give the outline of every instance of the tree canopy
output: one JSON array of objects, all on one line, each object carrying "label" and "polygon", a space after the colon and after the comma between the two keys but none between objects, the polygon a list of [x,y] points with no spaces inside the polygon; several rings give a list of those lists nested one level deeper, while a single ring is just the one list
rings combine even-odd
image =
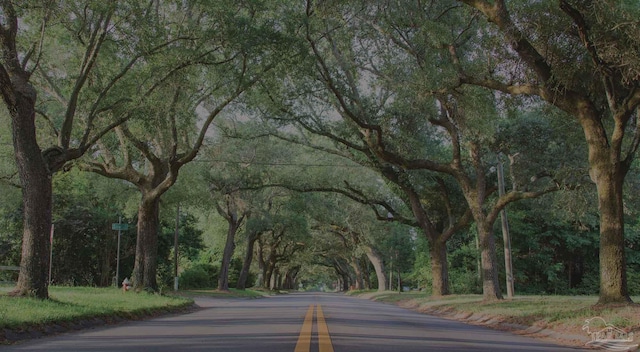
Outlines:
[{"label": "tree canopy", "polygon": [[[405,286],[428,288],[435,296],[463,292],[482,293],[486,300],[502,299],[502,241],[495,236],[498,216],[505,211],[511,219],[516,291],[599,293],[600,303],[629,303],[639,271],[637,207],[637,151],[640,144],[640,76],[638,6],[631,1],[556,1],[458,0],[436,1],[209,1],[181,2],[154,0],[113,2],[0,2],[0,89],[6,109],[0,116],[0,165],[0,221],[4,224],[0,240],[3,264],[21,266],[14,294],[48,298],[48,253],[52,246],[58,257],[53,274],[55,283],[107,285],[112,283],[114,238],[109,225],[120,215],[135,227],[136,238],[124,243],[124,268],[138,290],[158,290],[170,283],[170,235],[176,207],[184,211],[176,226],[185,235],[178,264],[192,286],[203,276],[216,276],[219,290],[257,285],[267,288],[401,289]],[[506,190],[499,192],[498,171],[504,166]],[[73,252],[85,263],[80,268],[69,264]],[[62,235],[51,245],[52,224]],[[586,256],[597,251],[598,261]]]}]

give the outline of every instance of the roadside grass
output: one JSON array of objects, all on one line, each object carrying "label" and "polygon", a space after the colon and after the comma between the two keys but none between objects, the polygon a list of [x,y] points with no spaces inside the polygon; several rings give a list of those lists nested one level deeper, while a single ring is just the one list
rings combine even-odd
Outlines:
[{"label": "roadside grass", "polygon": [[348,295],[351,296],[357,296],[365,294],[373,294],[377,292],[377,290],[367,290],[362,289],[358,290],[351,290],[345,293]]},{"label": "roadside grass", "polygon": [[194,303],[191,299],[183,297],[131,292],[123,293],[120,289],[112,288],[72,287],[61,287],[53,286],[49,287],[50,300],[43,300],[32,298],[17,298],[6,296],[13,286],[2,285],[0,289],[0,329],[23,329],[51,324],[61,324],[97,318],[106,320],[119,318],[134,319],[158,313],[170,311],[188,307]]},{"label": "roadside grass", "polygon": [[[640,305],[632,306],[596,306],[598,296],[517,296],[509,300],[487,302],[483,301],[481,295],[456,295],[434,298],[425,293],[414,292],[396,293],[388,293],[377,294],[374,299],[378,301],[396,304],[423,312],[439,315],[460,316],[475,314],[479,316],[491,317],[507,323],[518,324],[558,330],[569,333],[580,334],[586,334],[581,330],[585,324],[585,320],[596,317],[600,317],[613,326],[629,331],[640,331]],[[632,297],[634,302],[640,302],[640,297]]]},{"label": "roadside grass", "polygon": [[230,291],[220,291],[216,289],[205,289],[183,290],[179,291],[179,295],[189,297],[201,297],[226,298],[260,298],[272,294],[266,291],[256,290],[251,289],[241,290],[230,288]]}]

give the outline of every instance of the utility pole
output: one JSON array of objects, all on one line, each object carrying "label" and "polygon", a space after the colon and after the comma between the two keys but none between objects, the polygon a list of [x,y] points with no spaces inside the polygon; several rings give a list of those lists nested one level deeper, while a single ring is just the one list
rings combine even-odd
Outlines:
[{"label": "utility pole", "polygon": [[179,245],[178,241],[179,233],[180,208],[180,207],[179,203],[177,206],[176,223],[175,227],[174,244],[174,291],[178,291],[178,285],[179,287],[178,279],[179,281],[178,274],[178,251]]},{"label": "utility pole", "polygon": [[[504,247],[505,266],[506,276],[507,298],[513,298],[514,294],[514,288],[513,271],[511,253],[511,245],[508,220],[506,210],[504,207],[501,211],[501,220],[503,237]],[[505,194],[504,175],[502,160],[499,160],[497,170],[498,178],[499,196],[501,197]]]},{"label": "utility pole", "polygon": [[48,284],[51,285],[52,283],[52,268],[53,248],[53,244],[54,228],[54,224],[51,225],[50,234],[50,248],[49,265],[48,280]]},{"label": "utility pole", "polygon": [[397,249],[395,252],[396,257],[397,277],[397,281],[398,293],[400,293],[402,292],[401,281],[401,277],[399,261],[399,252]]},{"label": "utility pole", "polygon": [[118,230],[117,247],[116,272],[114,285],[117,287],[120,285],[119,280],[120,256],[121,238],[121,237],[123,229],[124,230],[128,230],[128,224],[123,224],[122,221],[122,216],[119,216],[119,218],[118,223],[112,223],[112,230]]},{"label": "utility pole", "polygon": [[119,279],[120,254],[121,240],[121,233],[122,229],[121,216],[119,216],[119,220],[117,228],[118,228],[117,247],[117,260],[116,269],[115,286],[116,288],[120,286]]},{"label": "utility pole", "polygon": [[390,261],[389,276],[389,291],[393,291],[392,285],[393,283],[393,258],[392,256]]}]

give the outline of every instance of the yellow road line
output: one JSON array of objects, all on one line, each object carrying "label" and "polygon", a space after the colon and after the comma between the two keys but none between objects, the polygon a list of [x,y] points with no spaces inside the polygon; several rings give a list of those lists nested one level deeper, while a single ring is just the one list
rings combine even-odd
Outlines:
[{"label": "yellow road line", "polygon": [[321,306],[322,305],[318,305],[317,308],[318,335],[319,352],[334,352],[332,345],[331,340],[328,329]]},{"label": "yellow road line", "polygon": [[310,305],[308,310],[305,316],[304,322],[296,345],[295,352],[309,352],[310,350],[312,330],[313,319],[314,305]]}]

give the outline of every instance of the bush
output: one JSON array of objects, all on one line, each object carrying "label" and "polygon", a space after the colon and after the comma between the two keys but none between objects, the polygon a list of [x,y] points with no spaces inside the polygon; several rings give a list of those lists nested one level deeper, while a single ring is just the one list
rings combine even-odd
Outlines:
[{"label": "bush", "polygon": [[451,293],[456,294],[478,294],[482,293],[482,283],[475,271],[468,271],[460,269],[454,269],[449,271],[449,278]]},{"label": "bush", "polygon": [[191,289],[210,288],[215,287],[218,274],[218,269],[216,266],[209,264],[196,264],[196,265],[182,272],[179,279],[179,284],[182,289]]}]

